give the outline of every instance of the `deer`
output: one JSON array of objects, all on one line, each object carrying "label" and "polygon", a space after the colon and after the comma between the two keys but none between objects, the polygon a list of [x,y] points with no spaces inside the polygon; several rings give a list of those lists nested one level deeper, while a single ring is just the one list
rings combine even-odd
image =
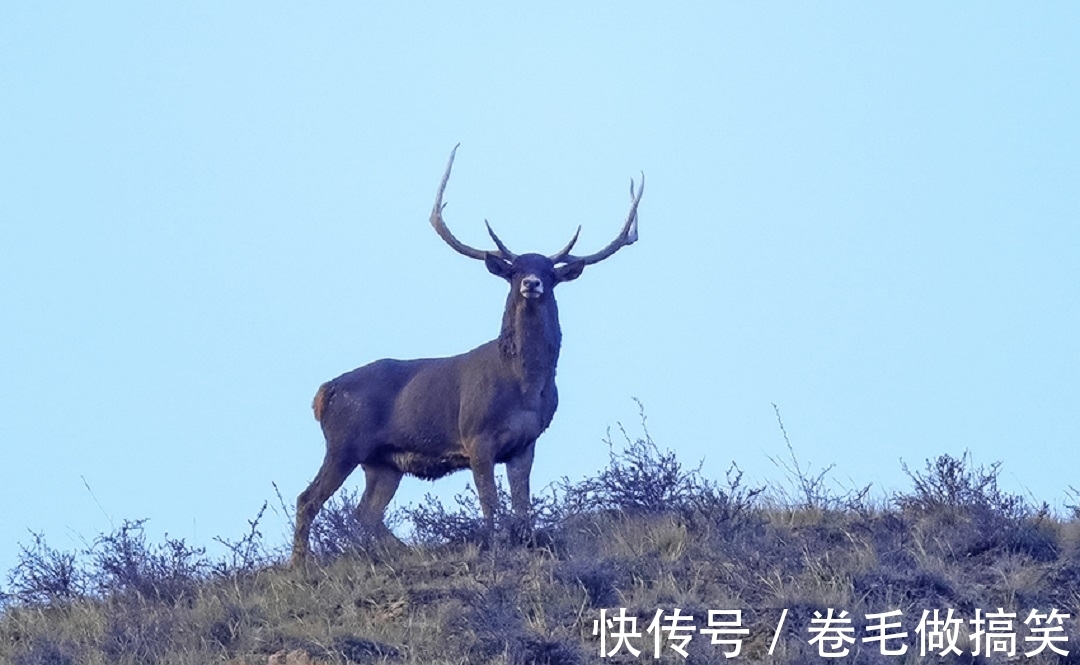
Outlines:
[{"label": "deer", "polygon": [[453,235],[443,219],[444,197],[457,149],[455,145],[437,191],[429,221],[440,238],[459,254],[483,262],[489,272],[510,284],[498,337],[465,353],[450,357],[405,360],[381,359],[321,384],[311,405],[326,440],[325,457],[314,479],[297,498],[292,564],[301,564],[309,555],[310,528],[320,509],[359,465],[365,473],[365,486],[355,514],[362,528],[375,540],[397,539],[384,523],[384,513],[405,474],[433,481],[459,470],[471,469],[488,539],[493,531],[499,501],[494,466],[505,464],[513,515],[526,533],[531,533],[530,476],[537,438],[549,427],[559,403],[555,379],[562,337],[553,287],[578,278],[586,266],[596,264],[637,240],[637,211],[644,189],[644,172],[636,192],[633,179],[630,184],[631,207],[618,236],[597,253],[580,256],[571,253],[581,231],[580,225],[568,244],[553,255],[511,252],[484,220],[495,250],[482,250],[464,244]]}]

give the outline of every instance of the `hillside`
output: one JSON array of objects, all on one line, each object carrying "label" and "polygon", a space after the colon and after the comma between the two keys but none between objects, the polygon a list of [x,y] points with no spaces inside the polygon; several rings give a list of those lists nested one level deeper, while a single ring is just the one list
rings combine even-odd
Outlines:
[{"label": "hillside", "polygon": [[[1080,526],[1076,515],[1057,516],[997,487],[998,466],[977,466],[967,454],[930,459],[921,470],[907,470],[913,487],[903,494],[871,500],[867,491],[829,492],[824,473],[811,477],[792,458],[789,488],[747,488],[734,467],[722,484],[705,478],[653,444],[647,433],[615,450],[605,470],[578,483],[563,481],[535,500],[538,530],[531,546],[512,546],[502,535],[483,548],[475,497],[465,495],[452,508],[434,502],[397,513],[398,526],[411,528],[410,546],[368,545],[350,515],[356,497],[346,494],[330,503],[312,533],[317,560],[302,570],[287,569],[281,545],[265,542],[256,517],[246,538],[225,542],[230,555],[217,561],[180,540],[148,544],[140,522],[128,522],[84,552],[57,552],[41,537],[23,547],[18,565],[8,576],[0,627],[0,662],[17,665],[267,663],[626,663],[652,660],[657,646],[663,663],[828,663],[820,653],[849,650],[844,663],[977,662],[1080,663]],[[816,618],[838,618],[845,611],[852,641],[812,631]],[[926,658],[918,657],[924,640],[943,640]],[[883,632],[907,637],[874,641]],[[951,642],[955,652],[937,657]]]}]

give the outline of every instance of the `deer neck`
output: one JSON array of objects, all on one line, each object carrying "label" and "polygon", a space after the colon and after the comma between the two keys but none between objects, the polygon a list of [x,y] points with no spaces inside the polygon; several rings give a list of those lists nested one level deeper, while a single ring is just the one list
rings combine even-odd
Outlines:
[{"label": "deer neck", "polygon": [[561,334],[556,303],[550,295],[541,302],[527,301],[510,294],[504,314],[499,341],[500,354],[509,365],[521,384],[523,394],[538,394],[554,377],[561,343]]}]

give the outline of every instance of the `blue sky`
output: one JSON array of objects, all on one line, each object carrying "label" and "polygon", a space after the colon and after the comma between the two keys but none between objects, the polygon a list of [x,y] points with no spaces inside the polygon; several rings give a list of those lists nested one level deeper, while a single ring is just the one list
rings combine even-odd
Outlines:
[{"label": "blue sky", "polygon": [[[836,480],[885,492],[908,486],[899,464],[970,449],[977,463],[1002,462],[1005,486],[1061,506],[1079,463],[1074,420],[1080,409],[1080,279],[1080,8],[1074,3],[710,3],[521,7],[491,4],[296,7],[241,3],[7,4],[0,8],[0,500],[0,566],[8,570],[29,530],[43,531],[54,546],[73,549],[123,519],[149,518],[148,529],[212,546],[212,536],[238,537],[277,483],[290,503],[322,461],[322,438],[308,405],[320,382],[374,359],[449,355],[470,349],[497,334],[506,286],[438,240],[426,220],[449,150],[461,141],[444,216],[463,241],[485,247],[484,217],[515,251],[554,252],[583,224],[579,251],[593,252],[614,237],[627,213],[629,178],[647,173],[638,242],[558,290],[565,344],[559,368],[560,410],[538,447],[533,487],[594,472],[606,462],[605,430],[619,421],[638,433],[636,397],[644,402],[653,438],[718,479],[733,459],[757,482],[779,482],[784,474],[768,459],[786,454],[772,405],[777,404],[798,457],[818,468],[834,462]],[[400,504],[457,493],[471,479],[462,473],[434,485],[413,479],[402,482]]]}]

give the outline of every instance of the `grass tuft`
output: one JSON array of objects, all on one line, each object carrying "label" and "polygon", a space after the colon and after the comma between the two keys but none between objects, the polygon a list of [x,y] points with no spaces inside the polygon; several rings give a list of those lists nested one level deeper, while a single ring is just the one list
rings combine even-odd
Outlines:
[{"label": "grass tuft", "polygon": [[[968,620],[978,611],[1015,610],[1018,652],[1026,648],[1028,611],[1070,613],[1063,626],[1069,657],[1047,651],[1024,661],[1034,664],[1080,662],[1080,525],[1076,508],[1063,518],[999,487],[999,464],[977,465],[970,454],[939,456],[908,472],[912,488],[872,503],[866,489],[836,491],[826,469],[814,473],[789,450],[788,488],[747,487],[734,464],[722,482],[712,481],[651,440],[642,410],[639,437],[619,425],[620,446],[609,437],[608,466],[578,482],[563,478],[532,503],[538,535],[527,547],[512,544],[513,519],[500,513],[494,543],[484,543],[478,500],[470,488],[447,506],[435,499],[397,511],[394,527],[411,529],[410,547],[374,548],[354,517],[358,495],[343,492],[325,507],[312,531],[316,564],[297,570],[284,567],[284,546],[265,541],[260,526],[265,503],[239,540],[217,539],[227,550],[217,561],[180,538],[148,543],[141,520],[127,521],[76,553],[54,549],[39,532],[21,550],[0,598],[0,662],[18,665],[247,663],[574,664],[601,660],[594,625],[602,610],[624,609],[642,633],[642,657],[613,656],[612,664],[652,658],[652,638],[644,632],[659,610],[693,615],[696,628],[706,628],[710,610],[742,610],[743,658],[750,662],[803,663],[820,659],[806,632],[815,615],[846,609],[861,629],[864,614],[900,609],[912,648],[906,661],[859,643],[845,663],[914,662],[915,629],[923,610],[952,609]],[[666,646],[661,662],[725,663],[724,648],[698,633],[685,660]],[[767,653],[783,610],[788,616],[772,656]],[[959,642],[967,648],[967,624]]]}]

